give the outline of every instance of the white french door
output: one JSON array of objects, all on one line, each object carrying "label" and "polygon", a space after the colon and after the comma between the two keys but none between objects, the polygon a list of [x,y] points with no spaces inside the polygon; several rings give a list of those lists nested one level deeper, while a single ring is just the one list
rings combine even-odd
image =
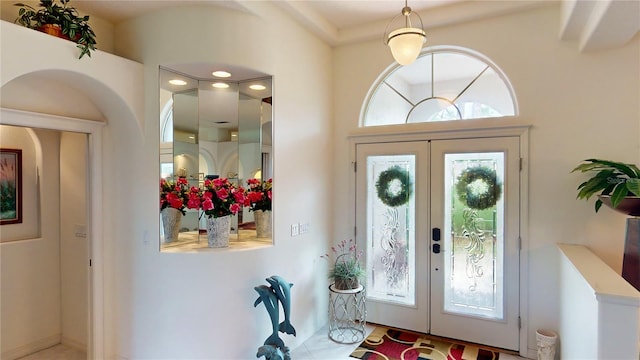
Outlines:
[{"label": "white french door", "polygon": [[364,144],[356,144],[356,219],[358,246],[365,250],[367,271],[367,317],[370,322],[514,350],[519,350],[519,170],[519,137],[497,137],[493,138]]},{"label": "white french door", "polygon": [[[356,219],[358,247],[366,252],[367,280],[367,315],[368,321],[391,326],[423,332],[429,332],[429,259],[428,227],[429,199],[429,142],[400,142],[398,143],[359,144],[356,149],[357,163]],[[393,206],[386,205],[378,194],[378,188],[388,192],[383,197],[388,203],[391,198]],[[408,174],[404,179],[394,178],[394,174]],[[401,189],[403,180],[407,184]]]}]

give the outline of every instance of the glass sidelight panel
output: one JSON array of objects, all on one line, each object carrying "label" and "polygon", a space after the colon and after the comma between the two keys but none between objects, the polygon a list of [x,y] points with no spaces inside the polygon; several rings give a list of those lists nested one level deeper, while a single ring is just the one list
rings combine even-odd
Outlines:
[{"label": "glass sidelight panel", "polygon": [[414,306],[416,302],[415,295],[415,270],[413,265],[415,261],[415,182],[416,155],[411,155],[367,156],[367,228],[367,294],[369,299]]},{"label": "glass sidelight panel", "polygon": [[505,161],[504,152],[492,152],[490,153],[473,153],[445,154],[444,234],[444,308],[445,312],[475,316],[493,319],[504,319],[503,299],[504,285],[504,199],[503,192]]}]

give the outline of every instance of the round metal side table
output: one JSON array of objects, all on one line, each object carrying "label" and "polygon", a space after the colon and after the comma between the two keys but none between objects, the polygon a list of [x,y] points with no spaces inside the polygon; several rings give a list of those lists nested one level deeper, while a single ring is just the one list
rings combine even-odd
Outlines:
[{"label": "round metal side table", "polygon": [[366,316],[365,289],[363,285],[359,285],[357,289],[343,290],[336,289],[333,283],[329,288],[329,338],[336,342],[346,344],[351,344],[363,341],[365,337]]}]

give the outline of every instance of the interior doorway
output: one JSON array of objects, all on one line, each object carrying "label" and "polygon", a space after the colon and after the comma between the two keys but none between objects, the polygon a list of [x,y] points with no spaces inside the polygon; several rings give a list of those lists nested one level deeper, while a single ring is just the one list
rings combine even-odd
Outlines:
[{"label": "interior doorway", "polygon": [[367,261],[367,305],[368,321],[401,328],[513,350],[519,350],[519,320],[520,138],[508,137],[356,144],[356,222],[358,247],[365,250]]},{"label": "interior doorway", "polygon": [[46,347],[57,346],[54,358],[67,359],[86,358],[88,341],[89,277],[89,240],[87,233],[87,158],[88,138],[87,134],[53,130],[0,125],[2,147],[19,149],[22,155],[14,170],[21,174],[17,202],[23,210],[22,221],[2,227],[2,250],[0,254],[3,277],[0,283],[2,298],[2,359],[14,359],[40,350]]},{"label": "interior doorway", "polygon": [[[103,255],[102,246],[103,242],[102,227],[103,210],[99,206],[102,202],[102,129],[105,123],[7,109],[2,108],[3,125],[7,125],[59,131],[63,140],[67,136],[80,145],[85,165],[80,167],[86,178],[84,186],[74,184],[75,179],[63,178],[65,171],[62,167],[67,165],[58,162],[60,182],[69,185],[69,191],[77,195],[81,193],[85,200],[84,211],[74,204],[76,200],[70,197],[65,207],[77,208],[72,211],[81,211],[85,216],[84,221],[68,220],[71,242],[85,241],[86,247],[80,255],[72,254],[71,258],[78,260],[86,271],[83,303],[86,310],[84,315],[79,315],[81,321],[85,326],[84,345],[86,349],[86,359],[104,358],[104,332],[103,299],[104,295],[103,280]],[[60,263],[60,272],[66,263],[66,259]],[[80,300],[80,296],[72,296],[72,301]],[[3,343],[3,360],[7,348]],[[16,350],[25,354],[25,347]],[[78,159],[70,160],[77,166]],[[60,203],[56,212],[61,210]],[[41,213],[40,217],[44,218],[45,214]],[[3,339],[7,332],[3,331]],[[55,340],[48,337],[47,341]],[[72,302],[71,307],[76,306]],[[62,337],[61,332],[58,337]]]}]

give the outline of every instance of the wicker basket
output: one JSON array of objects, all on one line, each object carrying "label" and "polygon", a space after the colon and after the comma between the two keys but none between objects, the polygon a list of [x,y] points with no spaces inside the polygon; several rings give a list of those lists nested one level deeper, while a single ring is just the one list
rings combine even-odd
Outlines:
[{"label": "wicker basket", "polygon": [[334,278],[334,288],[340,290],[348,290],[355,289],[359,287],[359,282],[357,278]]}]

